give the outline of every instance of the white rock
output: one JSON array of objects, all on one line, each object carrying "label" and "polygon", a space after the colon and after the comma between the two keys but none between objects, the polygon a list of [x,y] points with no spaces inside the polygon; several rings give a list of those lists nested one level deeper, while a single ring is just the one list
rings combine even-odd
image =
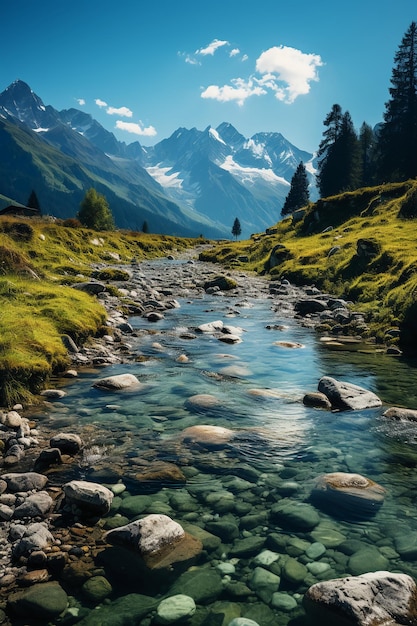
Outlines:
[{"label": "white rock", "polygon": [[141,554],[151,554],[160,550],[165,546],[173,543],[185,537],[185,532],[179,524],[166,515],[160,514],[151,514],[139,520],[136,520],[124,526],[109,531],[106,536],[110,543],[118,545],[129,545]]},{"label": "white rock", "polygon": [[406,574],[392,573],[385,571],[379,571],[361,575],[356,577],[348,577],[316,583],[307,590],[303,600],[304,607],[309,617],[313,618],[317,623],[330,623],[335,624],[339,621],[355,624],[359,626],[376,626],[395,623],[410,624],[416,623],[415,599],[417,591],[417,586],[414,580]]},{"label": "white rock", "polygon": [[98,514],[106,514],[110,509],[111,503],[114,495],[111,490],[99,484],[86,481],[80,481],[74,480],[64,485],[63,490],[66,497],[71,504],[74,504],[83,511]]}]

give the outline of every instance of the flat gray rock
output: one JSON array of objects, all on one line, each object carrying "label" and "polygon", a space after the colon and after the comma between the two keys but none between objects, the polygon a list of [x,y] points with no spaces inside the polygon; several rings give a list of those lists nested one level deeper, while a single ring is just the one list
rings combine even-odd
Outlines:
[{"label": "flat gray rock", "polygon": [[330,377],[325,376],[320,379],[318,386],[318,391],[324,394],[329,400],[333,409],[344,410],[361,410],[379,407],[383,404],[378,396],[372,392],[354,384],[342,382]]}]

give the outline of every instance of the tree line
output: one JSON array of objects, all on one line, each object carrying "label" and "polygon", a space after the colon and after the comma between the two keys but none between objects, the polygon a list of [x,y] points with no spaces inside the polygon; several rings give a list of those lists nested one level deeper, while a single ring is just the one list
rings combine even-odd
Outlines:
[{"label": "tree line", "polygon": [[[368,186],[391,182],[399,182],[417,177],[417,24],[413,21],[404,36],[394,58],[394,64],[389,91],[390,97],[386,104],[382,123],[373,128],[364,121],[358,134],[355,129],[349,111],[344,112],[339,104],[334,104],[324,121],[325,130],[317,152],[318,164],[316,178],[317,186],[321,197],[326,197]],[[308,204],[309,199],[308,180],[304,164],[301,162],[293,176],[289,192],[280,213],[285,216]]]}]

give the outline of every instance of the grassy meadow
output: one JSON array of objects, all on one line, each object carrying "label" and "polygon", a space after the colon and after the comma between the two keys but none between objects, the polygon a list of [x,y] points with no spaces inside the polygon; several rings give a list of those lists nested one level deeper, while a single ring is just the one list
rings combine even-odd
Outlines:
[{"label": "grassy meadow", "polygon": [[[285,278],[298,285],[315,285],[322,290],[354,302],[355,309],[366,313],[371,334],[382,342],[394,343],[399,341],[404,351],[417,352],[417,180],[362,189],[317,201],[306,207],[304,218],[297,221],[289,216],[263,234],[254,234],[246,241],[219,243],[211,250],[201,255],[203,259],[219,262],[227,266],[268,274],[272,280]],[[373,252],[368,256],[360,256],[357,243],[364,239]],[[277,247],[278,264],[271,268],[269,259],[272,250]]]},{"label": "grassy meadow", "polygon": [[[127,278],[125,272],[115,266],[137,260],[167,255],[171,252],[195,245],[196,240],[123,231],[99,233],[83,228],[71,228],[49,220],[0,217],[0,406],[11,406],[16,402],[33,400],[33,395],[41,390],[52,374],[64,370],[69,364],[66,350],[61,337],[68,334],[78,345],[104,330],[106,311],[98,299],[71,287],[74,283],[86,281],[93,277],[107,283],[109,291],[116,288],[110,282]],[[99,271],[93,269],[97,265],[110,264],[112,268]]]}]

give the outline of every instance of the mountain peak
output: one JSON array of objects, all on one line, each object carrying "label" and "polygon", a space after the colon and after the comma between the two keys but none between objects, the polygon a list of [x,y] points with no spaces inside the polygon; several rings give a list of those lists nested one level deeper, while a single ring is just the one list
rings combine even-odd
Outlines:
[{"label": "mountain peak", "polygon": [[[46,114],[47,109],[41,99],[33,91],[28,84],[21,80],[16,80],[0,94],[0,108],[4,113],[17,119],[33,129],[39,129],[51,124],[51,117],[50,113],[53,107],[47,107],[51,110]],[[45,122],[47,117],[47,125]]]}]

